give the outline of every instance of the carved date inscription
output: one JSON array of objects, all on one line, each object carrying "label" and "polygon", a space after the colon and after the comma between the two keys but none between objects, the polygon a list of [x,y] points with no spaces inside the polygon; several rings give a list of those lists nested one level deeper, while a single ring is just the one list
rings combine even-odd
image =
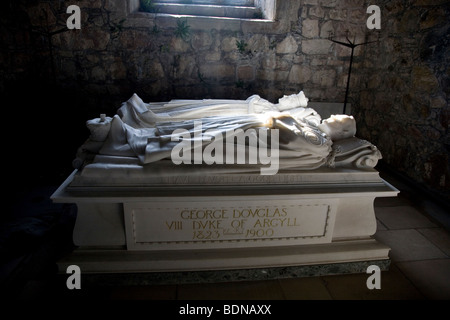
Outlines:
[{"label": "carved date inscription", "polygon": [[329,231],[333,211],[331,203],[301,203],[291,200],[286,200],[281,203],[270,204],[266,201],[250,204],[235,202],[225,204],[206,202],[200,205],[191,203],[177,203],[162,205],[151,203],[129,205],[126,211],[130,216],[128,220],[131,225],[128,229],[133,233],[132,242],[144,244],[169,244],[180,243],[189,244],[208,243],[247,242],[309,239],[308,243],[322,243],[325,238],[330,239]]}]

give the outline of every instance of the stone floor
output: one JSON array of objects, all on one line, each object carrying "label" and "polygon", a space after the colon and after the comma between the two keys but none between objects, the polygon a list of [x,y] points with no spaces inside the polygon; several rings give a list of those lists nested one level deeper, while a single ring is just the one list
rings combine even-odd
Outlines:
[{"label": "stone floor", "polygon": [[[55,259],[71,250],[70,231],[75,215],[71,207],[50,204],[48,197],[55,187],[38,187],[23,195],[22,201],[12,208],[15,215],[2,225],[3,234],[1,238],[3,266],[0,272],[0,283],[9,298],[20,299],[83,299],[108,300],[115,299],[138,300],[298,300],[446,300],[450,298],[450,213],[416,191],[402,181],[382,172],[381,176],[401,191],[397,198],[379,198],[374,202],[378,226],[375,238],[391,247],[390,255],[391,261],[389,270],[381,272],[381,289],[368,290],[366,283],[369,275],[365,273],[268,280],[264,281],[237,281],[214,283],[165,285],[100,286],[83,290],[68,290],[65,286],[65,278],[56,275]],[[26,222],[27,226],[24,230],[22,222]],[[11,228],[20,231],[14,233]]]}]

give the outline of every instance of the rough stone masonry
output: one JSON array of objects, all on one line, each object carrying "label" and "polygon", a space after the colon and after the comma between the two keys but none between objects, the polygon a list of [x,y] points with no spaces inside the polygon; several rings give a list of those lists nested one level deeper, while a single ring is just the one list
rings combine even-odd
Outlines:
[{"label": "rough stone masonry", "polygon": [[[75,1],[81,10],[81,29],[56,33],[65,25],[67,17],[66,9],[73,1],[35,1],[24,3],[20,1],[8,3],[11,14],[2,16],[3,53],[0,88],[3,92],[18,80],[31,75],[39,80],[52,78],[60,90],[65,90],[82,100],[78,112],[96,114],[98,110],[110,114],[135,91],[147,101],[163,101],[176,98],[224,98],[243,99],[254,93],[273,102],[283,95],[303,90],[310,101],[343,102],[347,79],[350,49],[329,41],[329,36],[345,41],[346,34],[357,42],[376,40],[372,44],[356,48],[349,98],[358,128],[358,136],[374,143],[382,151],[384,162],[418,182],[447,197],[450,189],[450,146],[449,125],[450,73],[449,66],[450,4],[443,0],[374,1],[343,0],[289,0],[277,1],[277,14],[275,22],[238,20],[214,20],[185,17],[185,28],[180,34],[178,19],[152,13],[129,12],[128,1],[106,0],[89,0]],[[381,30],[368,30],[366,9],[371,3],[381,7]]]}]

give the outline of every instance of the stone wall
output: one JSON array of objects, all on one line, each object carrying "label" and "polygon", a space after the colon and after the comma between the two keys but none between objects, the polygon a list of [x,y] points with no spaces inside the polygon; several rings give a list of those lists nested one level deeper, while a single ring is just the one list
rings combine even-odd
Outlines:
[{"label": "stone wall", "polygon": [[377,145],[383,153],[384,161],[394,168],[416,181],[431,187],[434,191],[449,200],[450,182],[450,145],[449,122],[450,110],[449,106],[450,96],[450,2],[439,0],[417,0],[413,1],[376,1],[382,9],[383,17],[379,43],[368,48],[363,52],[361,68],[357,71],[362,75],[359,85],[359,100],[357,91],[352,93],[354,98],[358,99],[354,108],[360,135]]},{"label": "stone wall", "polygon": [[[193,98],[245,98],[250,94],[257,93],[274,102],[282,95],[304,90],[308,97],[315,101],[343,101],[347,74],[349,51],[328,40],[331,30],[336,37],[344,36],[347,29],[360,40],[365,36],[366,6],[355,0],[344,1],[294,0],[278,1],[278,16],[275,22],[261,22],[210,20],[198,18],[179,19],[147,13],[130,13],[127,1],[109,0],[85,1],[35,1],[25,8],[31,25],[37,28],[55,30],[63,27],[68,16],[65,12],[68,5],[76,3],[82,10],[82,29],[55,34],[52,38],[54,64],[57,83],[64,87],[80,90],[90,95],[108,96],[121,101],[129,94],[135,92],[149,100],[173,99],[178,97]],[[179,21],[186,21],[188,29],[182,37],[176,35]],[[48,21],[42,18],[48,16]]]},{"label": "stone wall", "polygon": [[[27,1],[2,1],[2,26],[2,46],[0,91],[9,93],[13,87],[32,89],[31,83],[68,97],[83,119],[97,116],[99,112],[113,114],[122,102],[135,92],[146,101],[162,101],[177,98],[225,98],[244,99],[255,93],[275,103],[282,95],[303,91],[311,101],[344,102],[350,55],[350,48],[329,41],[329,37],[346,42],[346,37],[355,42],[376,41],[356,48],[349,97],[358,125],[358,135],[374,143],[380,148],[387,163],[417,181],[448,194],[450,181],[449,172],[449,57],[448,47],[449,9],[447,0],[374,1],[382,10],[382,30],[370,30],[366,27],[368,0],[277,0],[276,21],[217,20],[201,18],[177,18],[133,11],[137,0]],[[68,16],[66,9],[71,3],[81,7],[81,30],[64,30]]]}]

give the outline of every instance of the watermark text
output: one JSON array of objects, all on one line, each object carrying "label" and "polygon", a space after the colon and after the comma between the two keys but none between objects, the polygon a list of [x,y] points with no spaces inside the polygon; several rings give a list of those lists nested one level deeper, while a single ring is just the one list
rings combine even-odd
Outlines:
[{"label": "watermark text", "polygon": [[[194,125],[193,134],[186,129],[178,129],[173,132],[171,136],[171,141],[180,142],[171,150],[171,158],[173,163],[177,165],[184,164],[228,164],[271,165],[260,169],[261,175],[273,175],[277,173],[279,168],[279,130],[263,128],[256,129],[252,128],[245,130],[241,129],[231,130],[224,133],[214,129],[209,129],[203,132],[202,121],[194,121]],[[269,141],[269,131],[270,133],[270,144]],[[270,145],[270,152],[267,151]]]}]

